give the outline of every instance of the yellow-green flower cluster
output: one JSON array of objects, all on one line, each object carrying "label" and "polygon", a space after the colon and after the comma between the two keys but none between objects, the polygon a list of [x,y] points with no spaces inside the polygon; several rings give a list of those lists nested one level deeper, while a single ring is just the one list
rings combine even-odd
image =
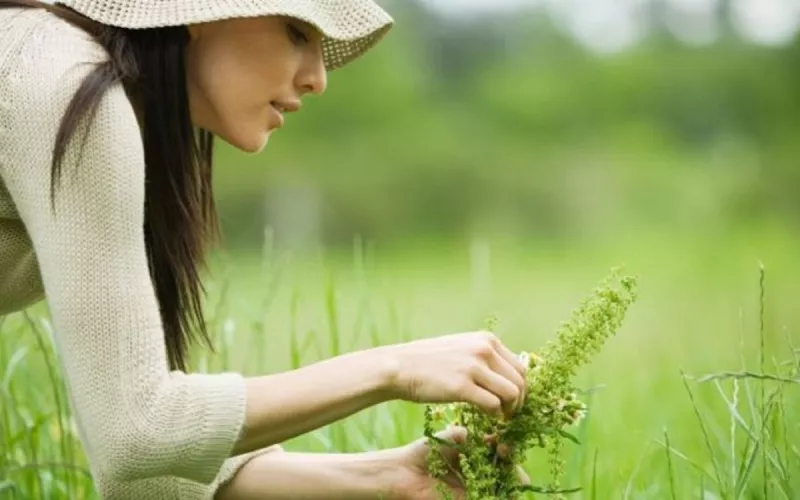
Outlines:
[{"label": "yellow-green flower cluster", "polygon": [[[550,342],[538,353],[525,351],[519,355],[528,365],[528,387],[524,405],[508,420],[490,416],[473,406],[466,404],[436,405],[425,407],[425,433],[431,448],[429,459],[431,475],[441,477],[450,470],[439,452],[439,446],[452,446],[439,441],[433,434],[447,425],[460,425],[468,430],[467,442],[458,447],[460,466],[459,472],[466,487],[468,500],[508,500],[519,496],[520,491],[530,490],[560,495],[570,490],[559,489],[564,466],[560,454],[564,439],[577,440],[565,430],[578,423],[586,415],[587,407],[577,396],[572,380],[579,368],[588,363],[591,355],[599,351],[605,341],[619,329],[629,307],[637,298],[636,279],[631,276],[621,276],[616,269],[573,312],[571,318],[558,329],[555,341]],[[515,467],[522,464],[531,448],[545,448],[550,454],[552,481],[548,488],[521,485]],[[498,446],[503,446],[509,453],[505,459],[499,457]],[[486,436],[493,436],[497,445],[487,445]],[[441,488],[442,498],[450,496]]]}]

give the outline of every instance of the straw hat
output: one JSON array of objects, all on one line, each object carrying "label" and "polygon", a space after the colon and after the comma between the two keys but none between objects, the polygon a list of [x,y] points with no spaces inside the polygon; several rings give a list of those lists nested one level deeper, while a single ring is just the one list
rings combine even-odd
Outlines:
[{"label": "straw hat", "polygon": [[319,29],[323,36],[324,60],[329,71],[341,67],[358,58],[375,45],[390,29],[394,21],[374,0],[55,0],[100,23],[113,26],[135,29],[194,24],[225,19],[277,15],[292,17],[309,23]]}]

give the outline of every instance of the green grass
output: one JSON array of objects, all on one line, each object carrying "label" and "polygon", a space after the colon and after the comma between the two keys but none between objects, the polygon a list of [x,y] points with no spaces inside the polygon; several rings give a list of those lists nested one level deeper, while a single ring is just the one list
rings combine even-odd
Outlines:
[{"label": "green grass", "polygon": [[[584,490],[568,498],[597,499],[800,499],[800,342],[795,332],[800,315],[795,308],[800,265],[794,264],[800,243],[787,237],[761,234],[723,239],[638,237],[600,245],[500,244],[443,248],[433,246],[388,250],[357,245],[354,252],[290,259],[269,252],[259,256],[219,255],[213,266],[217,279],[209,281],[209,316],[218,348],[216,354],[196,352],[192,364],[201,371],[240,370],[250,375],[287,370],[343,351],[481,327],[488,313],[499,317],[499,334],[513,350],[538,349],[611,267],[621,263],[639,276],[640,296],[619,332],[578,376],[581,387],[596,389],[585,399],[590,413],[575,433],[583,445],[567,445],[565,485],[581,485]],[[43,304],[9,317],[0,322],[0,498],[90,498],[93,491],[84,456],[72,423]],[[395,402],[369,409],[353,417],[286,443],[288,449],[311,451],[356,451],[394,446],[422,436],[424,406]],[[535,483],[548,481],[547,454],[533,453],[525,466]],[[763,277],[758,259],[766,264]]]}]

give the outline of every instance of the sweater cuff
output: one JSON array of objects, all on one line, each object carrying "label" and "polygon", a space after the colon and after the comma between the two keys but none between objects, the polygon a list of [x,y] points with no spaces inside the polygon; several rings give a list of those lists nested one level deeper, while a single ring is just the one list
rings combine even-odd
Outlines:
[{"label": "sweater cuff", "polygon": [[244,425],[246,408],[246,397],[244,377],[237,373],[209,374],[192,374],[191,377],[196,385],[204,387],[195,394],[205,394],[205,401],[200,406],[204,413],[201,418],[203,425],[200,435],[205,437],[197,442],[197,446],[185,460],[184,469],[191,472],[191,477],[203,484],[211,484],[217,477],[221,469],[231,455]]},{"label": "sweater cuff", "polygon": [[238,472],[250,461],[258,456],[269,453],[283,452],[283,448],[279,445],[274,445],[269,447],[240,455],[229,459],[224,463],[222,468],[212,484],[212,496],[216,494],[221,487],[233,479]]}]

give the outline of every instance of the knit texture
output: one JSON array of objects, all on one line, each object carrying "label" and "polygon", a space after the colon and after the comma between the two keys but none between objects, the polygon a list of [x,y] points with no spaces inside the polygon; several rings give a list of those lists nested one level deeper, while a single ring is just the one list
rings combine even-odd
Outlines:
[{"label": "knit texture", "polygon": [[53,214],[50,203],[50,163],[58,125],[72,95],[95,63],[106,61],[107,53],[86,34],[42,9],[0,9],[0,314],[11,313],[45,298],[54,324],[54,340],[76,424],[101,499],[211,499],[220,484],[230,479],[255,454],[280,449],[275,447],[240,456],[229,456],[244,424],[246,395],[243,376],[235,373],[191,374],[169,371],[158,305],[149,274],[144,235],[145,165],[141,136],[132,106],[120,86],[114,87],[102,100],[79,164],[76,141],[67,155]]},{"label": "knit texture", "polygon": [[143,28],[194,24],[235,17],[253,17],[269,15],[282,15],[303,20],[314,26],[323,34],[322,45],[324,61],[328,70],[332,71],[346,65],[360,57],[373,47],[389,32],[394,21],[374,0],[144,0],[58,0],[63,4],[101,23],[128,28]]}]

